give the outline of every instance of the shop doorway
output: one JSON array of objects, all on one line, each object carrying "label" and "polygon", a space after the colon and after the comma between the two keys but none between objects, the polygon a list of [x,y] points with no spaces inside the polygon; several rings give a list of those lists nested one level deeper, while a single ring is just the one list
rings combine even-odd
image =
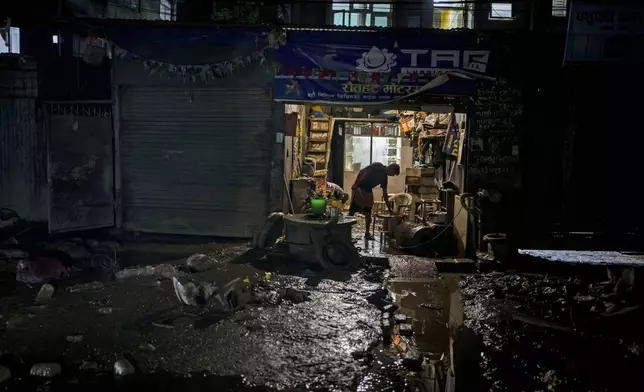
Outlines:
[{"label": "shop doorway", "polygon": [[[386,165],[395,163],[401,166],[401,175],[389,179],[388,194],[408,193],[420,199],[429,200],[439,199],[441,190],[446,186],[464,190],[467,156],[465,152],[468,123],[467,106],[442,103],[421,104],[421,103],[406,105],[375,105],[359,106],[302,104],[286,105],[286,114],[297,116],[297,124],[290,126],[296,129],[287,132],[286,145],[285,165],[286,177],[292,180],[290,189],[295,210],[300,203],[297,188],[306,188],[305,184],[298,186],[295,182],[323,178],[343,188],[349,194],[360,170],[376,162]],[[375,200],[382,200],[382,191],[378,186],[374,191]]]}]

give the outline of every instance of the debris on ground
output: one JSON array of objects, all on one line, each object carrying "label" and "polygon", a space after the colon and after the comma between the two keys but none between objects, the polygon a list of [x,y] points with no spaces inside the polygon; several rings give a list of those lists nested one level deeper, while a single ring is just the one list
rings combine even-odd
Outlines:
[{"label": "debris on ground", "polygon": [[32,260],[22,260],[17,263],[16,280],[23,283],[32,284],[38,284],[59,279],[65,279],[69,277],[69,272],[58,259],[50,257],[42,257]]},{"label": "debris on ground", "polygon": [[187,258],[186,262],[186,266],[190,271],[195,272],[203,272],[211,269],[215,267],[220,262],[213,257],[203,254],[194,254]]},{"label": "debris on ground", "polygon": [[103,283],[96,281],[94,281],[90,283],[79,284],[71,286],[66,288],[66,291],[72,293],[76,292],[93,291],[99,291],[103,289],[104,287]]},{"label": "debris on ground", "polygon": [[6,327],[9,329],[15,328],[23,325],[26,324],[29,319],[33,317],[33,314],[16,314],[7,319],[6,323]]},{"label": "debris on ground", "polygon": [[310,298],[310,293],[305,291],[293,289],[292,288],[283,289],[282,299],[290,301],[297,304],[308,301]]},{"label": "debris on ground", "polygon": [[79,343],[83,341],[84,340],[84,336],[80,334],[76,334],[74,335],[70,335],[66,337],[66,340],[71,343]]},{"label": "debris on ground", "polygon": [[149,266],[137,268],[130,268],[122,270],[116,273],[115,276],[117,279],[122,280],[135,277],[137,278],[146,277],[150,277],[168,279],[172,279],[177,273],[176,269],[174,266],[167,264],[161,264],[156,266]]},{"label": "debris on ground", "polygon": [[6,249],[0,249],[0,260],[4,260],[10,262],[16,261],[28,259],[26,258],[30,257],[28,253],[20,249],[14,248],[10,248]]},{"label": "debris on ground", "polygon": [[49,378],[57,376],[62,373],[62,368],[60,364],[53,362],[47,363],[38,363],[33,365],[30,370],[30,374],[33,376]]},{"label": "debris on ground", "polygon": [[95,362],[91,361],[83,361],[79,367],[80,370],[89,371],[94,371],[99,369],[99,365]]},{"label": "debris on ground", "polygon": [[143,343],[138,346],[139,350],[148,352],[152,352],[156,351],[156,347],[155,346],[151,344],[146,342],[147,343]]},{"label": "debris on ground", "polygon": [[177,297],[182,304],[192,306],[199,304],[213,307],[220,311],[226,312],[235,308],[237,304],[234,304],[235,294],[233,294],[243,279],[237,278],[229,282],[220,289],[213,283],[204,282],[197,286],[192,282],[182,283],[175,277],[173,277],[173,286]]},{"label": "debris on ground", "polygon": [[197,306],[197,299],[201,293],[198,287],[192,282],[190,282],[183,284],[175,277],[173,277],[173,287],[176,295],[180,302],[185,305],[192,306]]},{"label": "debris on ground", "polygon": [[10,369],[6,368],[7,367],[0,366],[0,385],[11,378],[11,373]]},{"label": "debris on ground", "polygon": [[561,379],[558,378],[555,371],[553,370],[549,370],[545,372],[544,372],[542,376],[540,378],[541,382],[545,384],[548,391],[553,391],[557,390],[557,387],[563,383]]},{"label": "debris on ground", "polygon": [[36,297],[36,301],[47,301],[51,299],[54,293],[55,289],[51,284],[46,283],[41,286],[41,287]]},{"label": "debris on ground", "polygon": [[101,314],[105,315],[110,314],[113,312],[113,308],[109,307],[103,307],[98,309],[98,313]]},{"label": "debris on ground", "polygon": [[169,324],[154,322],[152,322],[151,325],[152,325],[159,328],[168,329],[173,329],[174,327],[173,325]]},{"label": "debris on ground", "polygon": [[[597,391],[635,389],[640,390],[643,385],[635,373],[642,367],[642,358],[631,354],[630,348],[641,344],[641,305],[629,302],[629,296],[611,295],[617,282],[591,282],[579,276],[560,276],[532,273],[495,272],[467,277],[461,284],[464,303],[465,331],[473,337],[468,345],[479,345],[481,370],[484,374],[482,390]],[[621,377],[615,377],[613,372],[605,370],[606,363],[619,363]],[[598,351],[602,353],[601,360],[589,363],[587,358],[595,356]]]},{"label": "debris on ground", "polygon": [[135,373],[135,369],[133,365],[126,359],[123,358],[118,360],[114,363],[114,371],[115,375],[121,377],[131,375]]}]

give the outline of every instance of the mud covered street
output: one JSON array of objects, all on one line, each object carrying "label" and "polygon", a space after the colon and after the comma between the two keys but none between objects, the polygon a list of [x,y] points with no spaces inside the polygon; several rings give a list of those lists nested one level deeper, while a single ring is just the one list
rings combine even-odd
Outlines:
[{"label": "mud covered street", "polygon": [[[109,273],[109,262],[50,282],[53,292],[45,290],[49,285],[17,282],[16,263],[4,262],[0,271],[3,290],[0,297],[0,368],[5,370],[0,390],[68,391],[73,390],[140,390],[147,387],[162,390],[275,391],[279,390],[362,391],[604,391],[641,390],[644,386],[637,375],[642,366],[641,312],[628,301],[617,301],[603,275],[589,274],[576,267],[548,265],[543,272],[440,273],[442,260],[403,255],[376,242],[366,244],[357,239],[366,256],[358,271],[331,274],[313,266],[306,266],[280,254],[250,251],[246,244],[211,244],[185,245],[141,244],[125,245],[118,254],[119,266]],[[208,305],[185,306],[175,293],[172,277],[201,286],[206,283],[221,287],[237,277],[261,292],[254,301],[242,300],[228,312]],[[200,273],[185,258],[196,252],[207,254],[210,265]],[[44,364],[55,373],[47,377],[33,376],[33,365]]]},{"label": "mud covered street", "polygon": [[641,311],[604,313],[611,304],[600,297],[601,284],[593,283],[579,276],[566,278],[543,274],[493,273],[471,276],[461,282],[466,326],[461,336],[459,348],[462,370],[472,375],[479,374],[466,390],[479,391],[601,391],[644,390],[644,384],[640,372],[644,364]]},{"label": "mud covered street", "polygon": [[1,299],[3,319],[2,342],[3,364],[19,369],[5,388],[23,381],[35,381],[25,375],[33,362],[58,362],[64,367],[60,382],[75,384],[84,378],[88,380],[104,374],[113,380],[113,363],[120,358],[127,358],[136,365],[137,373],[159,373],[186,378],[195,373],[213,374],[233,377],[216,382],[222,387],[235,379],[229,390],[238,390],[242,375],[248,388],[257,385],[267,388],[325,388],[341,390],[355,389],[366,366],[356,357],[380,342],[380,311],[367,300],[382,288],[382,282],[369,281],[366,271],[340,277],[325,276],[322,272],[299,268],[300,276],[295,275],[298,266],[290,266],[289,274],[282,275],[277,267],[279,261],[258,260],[252,255],[241,256],[242,248],[226,253],[227,260],[221,259],[221,265],[206,272],[192,275],[195,281],[212,281],[222,285],[232,277],[262,275],[267,271],[273,272],[274,279],[280,286],[310,291],[310,301],[299,303],[285,301],[278,305],[271,304],[247,306],[231,315],[180,305],[169,279],[132,278],[119,282],[104,282],[102,289],[74,292],[61,283],[51,299],[42,303],[27,300],[36,296],[37,288],[22,287],[13,295]]}]

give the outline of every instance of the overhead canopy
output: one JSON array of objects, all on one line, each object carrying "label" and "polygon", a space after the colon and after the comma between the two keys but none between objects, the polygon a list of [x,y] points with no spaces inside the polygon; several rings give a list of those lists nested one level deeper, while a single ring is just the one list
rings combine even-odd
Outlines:
[{"label": "overhead canopy", "polygon": [[276,59],[281,66],[274,83],[274,98],[279,101],[375,104],[397,101],[423,93],[450,95],[473,95],[476,79],[495,79],[495,51],[478,43],[475,35],[470,32],[407,30],[390,29],[379,31],[290,31],[285,44],[277,50]]}]

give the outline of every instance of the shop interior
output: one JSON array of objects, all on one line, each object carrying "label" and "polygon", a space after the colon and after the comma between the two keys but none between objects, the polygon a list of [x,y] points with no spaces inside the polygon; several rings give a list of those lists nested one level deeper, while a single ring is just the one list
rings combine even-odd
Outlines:
[{"label": "shop interior", "polygon": [[[286,104],[285,179],[289,185],[290,197],[284,209],[297,213],[305,212],[312,190],[320,194],[322,188],[329,190],[328,184],[332,183],[341,187],[350,199],[351,188],[360,170],[373,163],[379,162],[385,165],[396,163],[401,167],[400,175],[389,178],[388,192],[392,203],[399,194],[406,202],[407,207],[402,214],[411,220],[433,226],[447,226],[454,218],[454,201],[445,200],[445,189],[457,194],[464,188],[465,156],[463,152],[467,125],[467,116],[463,106],[444,104],[435,104],[385,107],[381,105],[361,106],[321,105],[296,105]],[[374,191],[374,200],[382,201],[382,190],[378,186]],[[349,204],[347,200],[343,205],[346,210]],[[378,211],[374,205],[374,215]]]}]

